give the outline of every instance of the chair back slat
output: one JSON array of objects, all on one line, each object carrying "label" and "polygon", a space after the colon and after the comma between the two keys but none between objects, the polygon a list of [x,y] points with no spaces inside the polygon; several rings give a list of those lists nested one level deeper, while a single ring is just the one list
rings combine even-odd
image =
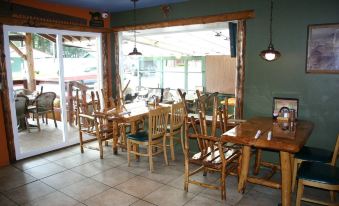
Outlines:
[{"label": "chair back slat", "polygon": [[337,159],[339,154],[339,134],[338,134],[335,147],[334,150],[331,162],[331,165],[335,166],[336,164]]},{"label": "chair back slat", "polygon": [[169,112],[169,108],[165,107],[160,107],[153,110],[149,111],[149,141],[152,141],[152,139],[156,139],[157,138],[162,137],[165,135],[167,128],[168,118]]},{"label": "chair back slat", "polygon": [[170,132],[174,132],[173,131],[178,129],[181,128],[184,122],[185,114],[184,104],[183,102],[179,102],[171,105],[170,125]]}]

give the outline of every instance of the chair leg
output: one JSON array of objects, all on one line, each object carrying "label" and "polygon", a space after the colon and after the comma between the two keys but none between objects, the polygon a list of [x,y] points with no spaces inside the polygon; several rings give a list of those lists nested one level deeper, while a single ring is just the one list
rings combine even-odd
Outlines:
[{"label": "chair leg", "polygon": [[81,132],[79,132],[80,148],[82,154],[83,152],[84,154],[83,141],[83,137]]},{"label": "chair leg", "polygon": [[41,131],[39,119],[39,114],[36,115],[37,122],[37,126],[39,131]]},{"label": "chair leg", "polygon": [[303,182],[302,184],[302,180],[299,180],[298,183],[297,195],[296,200],[296,206],[300,206],[301,204],[301,199],[303,195],[304,187]]},{"label": "chair leg", "polygon": [[102,140],[98,140],[99,144],[100,158],[101,159],[103,159],[103,149]]},{"label": "chair leg", "polygon": [[47,113],[44,115],[46,120],[46,124],[48,124],[48,122]]},{"label": "chair leg", "polygon": [[260,174],[259,173],[260,166],[262,154],[262,149],[258,149],[257,148],[256,153],[255,161],[253,174],[256,175]]},{"label": "chair leg", "polygon": [[168,165],[170,164],[168,164],[167,153],[166,138],[166,134],[163,138],[163,149],[165,164]]},{"label": "chair leg", "polygon": [[150,143],[148,146],[148,152],[149,160],[150,172],[153,172],[154,169],[153,164],[153,157],[152,150],[152,146]]},{"label": "chair leg", "polygon": [[[55,113],[53,109],[52,113],[55,126],[56,129],[57,127],[56,118],[55,117]],[[47,123],[47,118],[46,121]]]},{"label": "chair leg", "polygon": [[292,180],[292,192],[294,192],[296,184],[296,176],[298,168],[301,162],[299,162],[299,160],[295,158],[294,159],[293,167]]},{"label": "chair leg", "polygon": [[224,170],[222,170],[221,175],[221,185],[220,183],[221,187],[221,198],[222,200],[226,200],[226,174]]},{"label": "chair leg", "polygon": [[335,202],[336,200],[336,191],[330,191],[330,198],[332,202]]},{"label": "chair leg", "polygon": [[131,144],[129,140],[127,138],[127,154],[128,166],[130,166],[130,158]]},{"label": "chair leg", "polygon": [[27,117],[24,117],[24,119],[26,126],[28,132],[30,133],[29,123],[28,122]]},{"label": "chair leg", "polygon": [[172,161],[175,161],[174,144],[174,138],[172,134],[170,137],[170,147],[171,157]]}]

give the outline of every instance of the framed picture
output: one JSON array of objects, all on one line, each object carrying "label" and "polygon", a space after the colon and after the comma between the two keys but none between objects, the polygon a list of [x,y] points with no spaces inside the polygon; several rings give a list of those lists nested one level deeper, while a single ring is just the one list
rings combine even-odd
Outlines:
[{"label": "framed picture", "polygon": [[273,100],[273,109],[272,113],[274,114],[278,114],[281,110],[286,108],[289,109],[294,109],[295,111],[295,117],[297,120],[298,116],[298,108],[299,100],[295,98],[288,98],[274,97]]},{"label": "framed picture", "polygon": [[309,25],[308,28],[307,56],[306,65],[306,73],[339,73],[339,24],[325,24],[323,25]]}]

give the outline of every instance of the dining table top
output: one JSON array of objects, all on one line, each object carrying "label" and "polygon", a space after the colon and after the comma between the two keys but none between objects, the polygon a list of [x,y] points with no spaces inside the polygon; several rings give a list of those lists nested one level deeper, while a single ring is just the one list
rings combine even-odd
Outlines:
[{"label": "dining table top", "polygon": [[[294,153],[298,152],[306,143],[308,139],[312,132],[314,126],[312,122],[304,120],[298,120],[294,123],[293,127],[293,131],[285,130],[281,129],[279,125],[282,123],[275,120],[270,117],[254,117],[242,123],[222,134],[223,141],[252,146],[259,148],[263,148]],[[262,131],[258,138],[255,137],[258,131],[258,130]],[[268,137],[268,133],[271,131],[272,136],[270,140]],[[285,123],[290,124],[289,121]]]}]

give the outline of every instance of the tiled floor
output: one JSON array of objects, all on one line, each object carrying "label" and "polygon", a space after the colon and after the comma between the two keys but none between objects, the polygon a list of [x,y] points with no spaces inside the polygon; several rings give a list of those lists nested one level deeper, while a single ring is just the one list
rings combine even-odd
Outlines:
[{"label": "tiled floor", "polygon": [[[238,194],[237,189],[237,177],[227,176],[227,201],[221,201],[220,192],[202,188],[198,186],[190,185],[188,193],[183,190],[183,156],[177,153],[177,161],[170,161],[170,166],[165,166],[161,155],[155,159],[155,170],[153,174],[148,171],[148,160],[143,158],[138,162],[133,161],[130,168],[127,164],[126,153],[119,151],[119,155],[113,155],[110,147],[105,147],[104,159],[100,160],[98,151],[86,149],[84,154],[80,153],[79,145],[21,161],[9,166],[0,168],[0,206],[23,205],[61,206],[82,205],[94,206],[103,205],[117,205],[121,206],[128,205],[138,206],[155,205],[185,205],[189,206],[210,205],[263,206],[279,205],[280,200],[280,191],[256,185],[248,184],[245,194]],[[205,177],[198,173],[195,178],[201,181],[212,182],[217,180],[217,174],[209,174]],[[309,190],[311,194],[324,195],[327,199],[328,193]]]}]

